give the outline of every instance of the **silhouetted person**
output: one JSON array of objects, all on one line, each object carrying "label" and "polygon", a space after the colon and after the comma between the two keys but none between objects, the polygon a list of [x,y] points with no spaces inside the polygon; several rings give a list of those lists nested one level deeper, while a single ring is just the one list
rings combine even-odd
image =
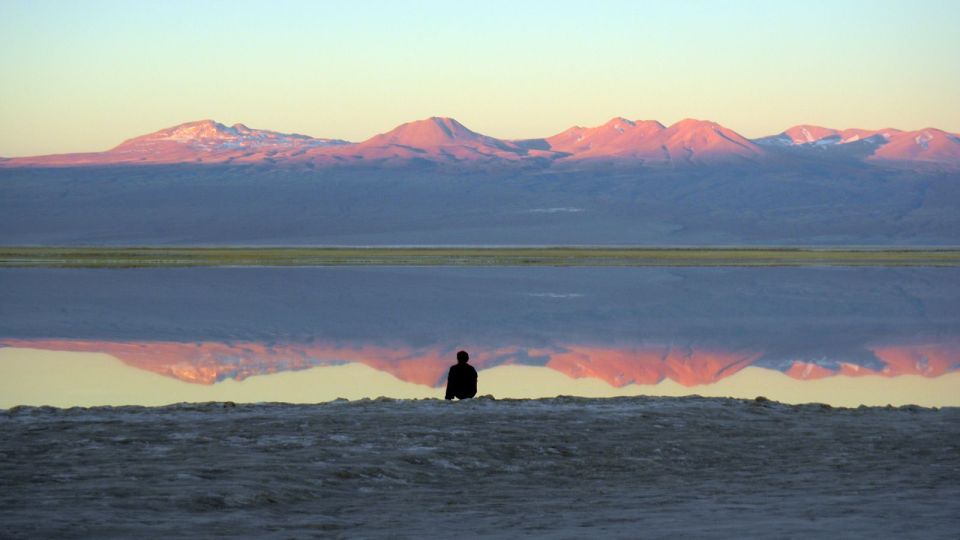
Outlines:
[{"label": "silhouetted person", "polygon": [[450,368],[448,373],[447,384],[445,399],[451,400],[455,397],[459,399],[464,399],[473,398],[477,392],[477,382],[478,376],[476,371],[472,366],[468,364],[469,356],[467,352],[462,350],[457,353],[457,359],[458,363]]}]

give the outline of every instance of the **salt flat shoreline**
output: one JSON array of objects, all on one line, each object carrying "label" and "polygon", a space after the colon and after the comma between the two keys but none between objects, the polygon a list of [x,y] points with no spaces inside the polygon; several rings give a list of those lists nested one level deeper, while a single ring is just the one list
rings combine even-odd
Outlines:
[{"label": "salt flat shoreline", "polygon": [[0,246],[0,267],[130,268],[147,267],[236,266],[639,266],[705,267],[724,266],[774,267],[781,266],[960,266],[960,249],[951,248],[747,247],[675,247],[663,248],[578,246],[562,247],[66,247]]},{"label": "salt flat shoreline", "polygon": [[960,522],[960,473],[956,459],[960,409],[885,408],[833,409],[817,405],[787,406],[767,401],[699,398],[628,398],[590,399],[561,397],[541,400],[367,400],[311,405],[205,403],[168,406],[78,409],[24,408],[0,414],[0,482],[0,536],[7,538],[255,537],[416,538],[456,535],[483,538],[772,538],[955,538]]},{"label": "salt flat shoreline", "polygon": [[632,395],[605,397],[591,397],[567,395],[533,398],[497,398],[491,395],[483,395],[467,400],[446,400],[442,398],[397,398],[384,396],[353,399],[341,398],[313,403],[277,402],[256,402],[212,401],[180,402],[163,405],[107,405],[85,406],[21,405],[0,409],[0,414],[13,415],[25,414],[103,412],[139,412],[152,410],[169,412],[182,411],[197,411],[215,412],[220,409],[261,409],[293,407],[298,408],[332,407],[375,404],[395,404],[399,406],[421,404],[442,404],[453,407],[471,403],[495,403],[511,406],[530,404],[549,406],[554,405],[577,406],[631,404],[649,401],[714,402],[725,405],[738,404],[754,406],[805,409],[825,411],[833,410],[844,411],[904,411],[915,412],[960,411],[959,406],[925,406],[913,404],[893,405],[868,405],[846,406],[815,402],[803,403],[787,403],[761,396],[753,398],[706,396],[692,394],[684,396],[640,396]]}]

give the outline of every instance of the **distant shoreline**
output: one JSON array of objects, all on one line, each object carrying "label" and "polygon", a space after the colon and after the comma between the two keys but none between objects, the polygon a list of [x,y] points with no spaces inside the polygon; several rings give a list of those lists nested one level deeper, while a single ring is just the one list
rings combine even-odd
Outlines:
[{"label": "distant shoreline", "polygon": [[960,267],[960,248],[854,248],[730,247],[648,248],[575,246],[571,247],[193,247],[0,247],[0,267],[81,268],[133,268],[223,266],[519,266],[699,267],[896,266]]}]

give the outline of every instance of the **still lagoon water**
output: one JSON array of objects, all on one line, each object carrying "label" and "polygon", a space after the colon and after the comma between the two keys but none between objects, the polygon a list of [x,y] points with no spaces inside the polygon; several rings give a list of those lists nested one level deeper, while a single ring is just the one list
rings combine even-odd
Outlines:
[{"label": "still lagoon water", "polygon": [[21,405],[160,405],[184,401],[288,402],[307,403],[368,397],[442,398],[446,371],[460,349],[468,350],[480,374],[480,394],[505,397],[656,395],[757,396],[793,403],[960,405],[960,268],[607,268],[493,267],[312,267],[308,268],[0,269],[0,409]]}]

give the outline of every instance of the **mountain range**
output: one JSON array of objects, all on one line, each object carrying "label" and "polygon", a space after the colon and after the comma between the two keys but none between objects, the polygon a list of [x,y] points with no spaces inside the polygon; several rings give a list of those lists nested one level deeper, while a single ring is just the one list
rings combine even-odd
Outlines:
[{"label": "mountain range", "polygon": [[666,127],[658,121],[614,118],[599,127],[573,127],[545,139],[505,140],[476,133],[453,118],[435,117],[403,124],[388,132],[357,143],[249,128],[241,123],[229,126],[210,120],[190,122],[128,140],[108,151],[0,159],[1,167],[61,167],[118,164],[301,164],[310,166],[434,164],[479,165],[520,165],[543,167],[580,167],[592,163],[658,167],[678,167],[738,164],[792,163],[798,160],[843,160],[876,164],[960,168],[960,135],[931,127],[914,131],[849,129],[840,130],[812,125],[796,125],[776,135],[751,140],[715,122],[687,119]]},{"label": "mountain range", "polygon": [[574,127],[545,138],[504,140],[477,133],[451,118],[433,118],[407,123],[358,143],[225,125],[209,120],[184,124],[128,140],[105,152],[0,159],[0,245],[354,245],[451,245],[838,246],[960,246],[960,136],[932,128],[914,131],[846,129],[799,125],[776,135],[751,140],[715,122],[684,120],[671,125],[615,118],[597,127]]}]

